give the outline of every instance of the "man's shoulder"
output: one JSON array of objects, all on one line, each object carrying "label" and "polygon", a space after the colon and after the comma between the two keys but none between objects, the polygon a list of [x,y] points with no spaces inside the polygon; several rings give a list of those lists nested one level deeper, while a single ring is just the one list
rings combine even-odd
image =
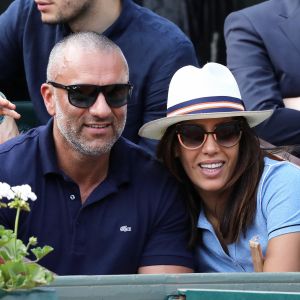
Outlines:
[{"label": "man's shoulder", "polygon": [[4,13],[6,13],[10,15],[15,15],[15,14],[22,18],[23,18],[30,15],[35,12],[38,13],[38,11],[34,2],[35,1],[29,0],[14,0],[10,5],[8,8]]},{"label": "man's shoulder", "polygon": [[178,43],[182,42],[187,43],[192,43],[189,39],[181,30],[176,24],[165,18],[151,11],[150,9],[133,4],[134,5],[131,9],[132,17],[132,22],[129,27],[139,28],[139,32],[144,36],[148,38],[155,38],[157,43],[158,43],[157,39],[160,37],[164,37],[159,40],[159,44],[167,44],[175,41]]},{"label": "man's shoulder", "polygon": [[151,181],[155,181],[159,178],[164,178],[174,181],[174,179],[161,162],[158,161],[156,157],[148,152],[143,148],[141,146],[137,145],[123,137],[121,137],[118,142],[117,148],[114,152],[114,157],[122,158],[124,164],[129,168],[131,173],[140,176],[139,174],[143,174],[143,178],[150,178]]},{"label": "man's shoulder", "polygon": [[280,20],[278,16],[281,14],[285,14],[286,9],[285,4],[281,1],[275,0],[270,0],[230,13],[226,18],[224,23],[224,27],[225,39],[227,39],[229,32],[233,31],[236,29],[243,30],[249,32],[254,32],[260,35],[264,39],[268,39],[270,34],[276,33],[278,31],[274,31],[274,26],[269,26],[270,24],[274,24],[279,22]]},{"label": "man's shoulder", "polygon": [[[37,142],[37,137],[39,134],[39,130],[38,128],[34,128],[25,133],[23,133],[16,137],[11,139],[6,142],[2,144],[0,144],[0,157],[5,157],[5,156],[10,154],[10,153],[15,157],[16,157],[20,154],[22,158],[27,151],[29,147]],[[25,153],[23,152],[26,151]]]},{"label": "man's shoulder", "polygon": [[[13,34],[19,36],[19,42],[23,43],[23,47],[30,47],[32,40],[35,43],[33,48],[37,48],[35,47],[38,46],[38,50],[45,48],[45,44],[48,45],[49,43],[49,38],[57,34],[57,25],[50,24],[46,24],[42,22],[40,13],[37,8],[37,6],[33,0],[14,0],[4,13],[1,16],[0,21],[5,25],[7,30],[14,30]],[[45,35],[48,37],[45,40]]]},{"label": "man's shoulder", "polygon": [[243,16],[248,18],[251,20],[260,20],[262,21],[268,19],[273,16],[278,14],[284,9],[288,6],[288,5],[287,1],[269,0],[258,4],[247,7],[237,11],[235,11],[228,15],[226,19],[229,20],[233,18],[238,16],[242,17]]},{"label": "man's shoulder", "polygon": [[125,157],[126,157],[126,163],[130,164],[131,163],[136,162],[130,166],[134,167],[135,167],[140,164],[147,163],[152,164],[156,166],[160,164],[154,156],[154,154],[152,154],[142,147],[132,142],[126,138],[122,136],[121,136],[118,141],[114,147],[114,156]]}]

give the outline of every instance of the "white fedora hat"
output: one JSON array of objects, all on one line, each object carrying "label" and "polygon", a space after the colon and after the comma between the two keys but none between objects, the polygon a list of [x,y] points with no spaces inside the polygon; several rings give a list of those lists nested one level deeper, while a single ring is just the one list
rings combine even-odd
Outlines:
[{"label": "white fedora hat", "polygon": [[147,123],[142,126],[139,131],[139,136],[155,139],[160,139],[163,135],[168,127],[179,122],[191,120],[231,117],[236,117],[240,116],[246,118],[250,127],[254,127],[271,116],[274,110],[256,111],[245,111],[238,86],[234,77],[228,68],[218,63],[207,63],[203,68],[199,68],[192,66],[186,66],[179,69],[172,78],[169,86],[167,106],[167,116]]}]

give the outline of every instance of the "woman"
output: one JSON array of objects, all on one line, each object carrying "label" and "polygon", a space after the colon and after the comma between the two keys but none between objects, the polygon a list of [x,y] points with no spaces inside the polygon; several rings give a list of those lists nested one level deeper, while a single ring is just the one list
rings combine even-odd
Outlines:
[{"label": "woman", "polygon": [[208,63],[201,69],[189,66],[179,69],[172,78],[169,89],[167,117],[147,123],[140,130],[140,136],[161,140],[158,147],[158,157],[184,186],[187,191],[187,201],[191,217],[191,244],[196,245],[198,272],[252,272],[253,267],[249,245],[249,240],[255,237],[260,241],[264,258],[263,271],[275,272],[286,271],[300,271],[300,169],[289,162],[271,159],[268,153],[261,149],[258,139],[250,127],[254,127],[272,115],[272,111],[245,111],[237,84],[231,72],[224,66],[214,63]]}]

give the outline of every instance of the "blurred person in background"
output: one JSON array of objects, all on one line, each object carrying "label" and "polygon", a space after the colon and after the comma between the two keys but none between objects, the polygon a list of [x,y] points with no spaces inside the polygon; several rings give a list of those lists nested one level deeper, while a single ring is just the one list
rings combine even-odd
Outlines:
[{"label": "blurred person in background", "polygon": [[[300,145],[300,128],[299,124],[300,114],[300,70],[298,66],[300,59],[300,38],[298,33],[300,29],[300,2],[291,0],[271,0],[231,13],[226,19],[224,28],[227,51],[227,65],[234,75],[237,81],[247,110],[261,110],[274,109],[272,117],[255,128],[259,136],[270,143],[277,145]],[[300,154],[295,152],[296,156]]]},{"label": "blurred person in background", "polygon": [[[39,92],[39,87],[46,79],[46,68],[49,54],[54,44],[73,32],[90,31],[100,33],[108,37],[121,48],[128,62],[130,71],[130,81],[134,86],[132,98],[128,106],[127,121],[123,135],[132,141],[153,152],[155,147],[154,143],[147,142],[138,136],[138,130],[143,123],[161,117],[165,114],[168,85],[172,76],[177,69],[187,64],[197,65],[198,63],[193,45],[186,35],[173,23],[145,8],[139,6],[131,0],[88,0],[78,1],[56,0],[15,0],[0,17],[0,91],[4,92],[9,100],[14,101],[14,93],[23,100],[27,93],[22,93],[17,84],[24,75],[29,95],[27,96],[32,102],[37,116],[41,124],[45,124],[50,117]],[[0,128],[0,134],[15,126],[13,119],[6,117]]]}]

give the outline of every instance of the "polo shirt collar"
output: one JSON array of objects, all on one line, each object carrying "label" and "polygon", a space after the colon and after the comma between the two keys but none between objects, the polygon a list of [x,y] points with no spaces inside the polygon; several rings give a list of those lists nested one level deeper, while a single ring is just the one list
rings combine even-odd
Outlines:
[{"label": "polo shirt collar", "polygon": [[131,167],[134,162],[130,160],[130,156],[133,154],[130,154],[130,149],[128,145],[128,141],[124,138],[120,137],[113,147],[111,151],[110,160],[109,165],[108,178],[112,177],[115,181],[119,183],[119,184],[127,182],[130,180]]},{"label": "polo shirt collar", "polygon": [[64,23],[59,24],[58,25],[60,28],[60,32],[61,32],[63,37],[65,37],[71,34],[72,32],[68,24]]},{"label": "polo shirt collar", "polygon": [[45,126],[41,126],[39,127],[40,131],[39,138],[39,146],[41,159],[40,159],[42,167],[42,171],[44,175],[51,173],[57,173],[61,174],[60,170],[59,170],[56,156],[53,135],[53,118],[50,118],[50,119]]},{"label": "polo shirt collar", "polygon": [[204,229],[213,230],[212,226],[207,219],[206,215],[205,215],[203,207],[201,207],[200,213],[198,218],[197,227],[201,229]]},{"label": "polo shirt collar", "polygon": [[[127,159],[130,157],[130,149],[128,145],[128,141],[124,138],[120,137],[113,147],[111,151],[109,166],[108,176],[106,180],[108,180],[112,183],[114,182],[117,186],[121,184],[129,181],[130,177],[130,169],[133,162]],[[43,174],[45,175],[53,173],[58,174],[63,174],[63,172],[59,169],[56,156],[53,135],[53,118],[51,118],[46,125],[40,127],[39,143],[39,147],[42,159],[41,160]]]},{"label": "polo shirt collar", "polygon": [[91,194],[83,206],[87,206],[97,202],[102,199],[114,193],[118,193],[120,186],[127,183],[130,178],[130,169],[133,163],[129,160],[128,151],[128,147],[125,140],[121,137],[112,148],[110,156],[109,167],[108,174],[104,181],[97,187],[95,189]]},{"label": "polo shirt collar", "polygon": [[122,34],[124,30],[126,30],[133,17],[133,15],[132,10],[136,8],[138,6],[131,0],[123,0],[122,3],[122,10],[120,15],[114,23],[108,28],[102,34],[110,38],[113,36],[117,36]]}]

